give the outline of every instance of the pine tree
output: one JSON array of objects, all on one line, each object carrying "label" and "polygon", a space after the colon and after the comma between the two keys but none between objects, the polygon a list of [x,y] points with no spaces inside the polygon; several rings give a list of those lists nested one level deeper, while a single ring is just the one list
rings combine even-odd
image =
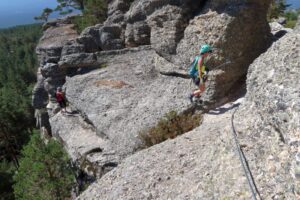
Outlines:
[{"label": "pine tree", "polygon": [[75,180],[68,156],[60,144],[53,139],[49,141],[47,145],[43,142],[37,134],[36,134],[31,137],[31,139],[29,143],[22,152],[23,157],[20,160],[20,166],[18,172],[14,175],[14,180],[16,183],[14,186],[15,199],[32,200],[43,200],[64,199],[70,197],[72,186],[73,188]]},{"label": "pine tree", "polygon": [[57,0],[58,5],[55,9],[55,11],[59,11],[61,15],[67,14],[72,12],[74,10],[72,9],[79,10],[83,11],[85,8],[85,0]]},{"label": "pine tree", "polygon": [[33,18],[36,20],[45,20],[43,21],[47,22],[50,15],[53,11],[53,9],[49,8],[45,8],[40,16],[37,16]]},{"label": "pine tree", "polygon": [[285,11],[290,5],[286,3],[286,0],[272,0],[272,2],[269,10],[268,17],[269,19],[278,18],[279,16],[283,16],[283,15]]}]

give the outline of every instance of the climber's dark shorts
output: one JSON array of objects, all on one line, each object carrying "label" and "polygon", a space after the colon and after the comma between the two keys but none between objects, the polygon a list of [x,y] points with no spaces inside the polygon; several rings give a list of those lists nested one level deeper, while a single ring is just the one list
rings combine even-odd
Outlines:
[{"label": "climber's dark shorts", "polygon": [[193,81],[196,86],[199,86],[201,82],[201,84],[202,84],[206,82],[207,78],[203,77],[202,79],[199,79],[199,77],[195,77],[197,78],[192,78]]},{"label": "climber's dark shorts", "polygon": [[200,83],[200,79],[198,78],[192,78],[193,81],[196,86],[199,86]]},{"label": "climber's dark shorts", "polygon": [[61,108],[65,108],[66,106],[66,102],[67,101],[63,100],[58,102]]}]

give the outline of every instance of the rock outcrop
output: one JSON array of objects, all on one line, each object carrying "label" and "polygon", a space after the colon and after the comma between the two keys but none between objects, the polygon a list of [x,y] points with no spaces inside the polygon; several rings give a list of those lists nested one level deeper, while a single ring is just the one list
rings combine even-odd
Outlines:
[{"label": "rock outcrop", "polygon": [[298,20],[295,26],[294,30],[300,32],[300,17],[299,15]]},{"label": "rock outcrop", "polygon": [[[109,0],[108,17],[104,23],[86,29],[78,36],[71,25],[62,21],[48,24],[37,50],[41,65],[39,69],[38,85],[35,87],[33,101],[34,105],[38,111],[43,111],[47,108],[50,119],[52,134],[62,142],[75,163],[76,163],[94,176],[101,177],[108,171],[120,165],[124,159],[133,154],[139,149],[141,142],[138,134],[145,129],[154,125],[167,113],[171,111],[183,112],[191,109],[187,96],[192,89],[186,73],[189,62],[197,53],[200,44],[207,43],[215,47],[214,55],[210,57],[207,63],[211,70],[204,98],[212,104],[220,104],[229,99],[223,98],[235,87],[240,88],[240,81],[244,79],[250,63],[269,46],[272,38],[266,16],[269,0],[232,0],[228,1],[220,0],[207,1],[203,0],[136,0],[131,3],[124,0]],[[107,175],[99,185],[103,186],[103,198],[112,199],[135,197],[165,199],[182,192],[177,199],[198,197],[193,191],[199,189],[199,198],[209,199],[239,196],[246,199],[250,196],[245,190],[245,177],[240,178],[239,168],[230,146],[228,124],[221,124],[212,129],[208,124],[213,117],[207,116],[205,123],[189,135],[193,144],[189,148],[184,136],[178,139],[178,147],[173,147],[175,140],[141,152],[125,161],[113,175]],[[145,176],[157,175],[157,180],[162,182],[162,188],[151,192],[157,183],[152,179],[142,184],[142,176],[134,182],[128,177],[130,182],[141,186],[134,191],[119,185],[118,176],[125,177],[130,162],[137,163],[149,154],[148,163],[141,163],[141,171],[135,168],[136,176],[143,171],[149,171],[151,160],[160,152],[164,153],[160,155],[161,167],[152,169]],[[63,115],[57,111],[53,96],[55,88],[63,85],[72,113]],[[169,176],[183,175],[178,176],[184,186],[182,190],[175,191],[176,178],[170,180]],[[155,170],[162,170],[169,161],[170,166],[166,168],[167,172],[160,177]],[[221,180],[225,187],[217,189],[209,188]],[[210,162],[205,166],[207,156],[221,155]],[[215,70],[212,66],[216,66],[229,60],[231,63]],[[225,129],[222,140],[216,141],[217,133]],[[207,144],[212,145],[211,151],[201,154]],[[188,178],[198,174],[204,182]],[[175,148],[176,152],[167,159],[167,152]],[[111,177],[117,180],[110,187],[107,181]],[[222,158],[226,164],[222,170],[218,171]],[[143,187],[150,188],[146,194],[140,192]],[[238,180],[227,184],[227,178]],[[117,188],[117,193],[104,192]],[[192,182],[196,184],[192,191],[189,186]],[[183,159],[183,163],[177,163],[178,156]],[[233,169],[237,171],[237,175],[228,173]],[[228,119],[230,114],[224,114],[224,120]],[[190,157],[189,151],[194,152],[195,156]],[[163,188],[168,190],[165,194],[161,194]],[[204,129],[200,136],[196,132]],[[183,154],[176,148],[182,148]],[[202,146],[199,150],[198,141]],[[35,116],[42,116],[40,112]],[[215,145],[219,145],[215,152]],[[199,163],[195,159],[204,161]],[[230,162],[236,164],[231,167]],[[207,174],[200,174],[205,170]],[[83,198],[89,198],[83,194]],[[173,171],[178,166],[178,170]]]},{"label": "rock outcrop", "polygon": [[239,102],[229,104],[212,111],[204,116],[204,120],[201,126],[184,135],[139,152],[127,158],[115,169],[107,174],[102,178],[88,188],[84,193],[79,196],[78,200],[99,199],[106,200],[121,199],[125,200],[134,199],[154,199],[159,200],[172,199],[176,200],[189,199],[251,199],[251,195],[237,155],[234,146],[230,123],[232,113],[235,107],[238,106]]},{"label": "rock outcrop", "polygon": [[294,30],[290,28],[283,28],[285,27],[280,24],[276,22],[272,22],[271,24],[270,22],[271,33],[273,34],[274,40],[277,40],[282,37],[286,34]]},{"label": "rock outcrop", "polygon": [[[188,108],[189,102],[186,95],[190,88],[189,80],[171,76],[165,76],[161,75],[156,67],[157,60],[161,59],[160,63],[166,66],[171,64],[168,61],[164,60],[151,49],[136,48],[135,52],[132,48],[129,52],[124,51],[121,55],[119,51],[111,52],[111,54],[117,53],[120,55],[99,55],[99,59],[106,62],[106,65],[101,68],[85,74],[67,78],[65,85],[66,89],[66,96],[72,105],[73,109],[79,110],[84,117],[94,128],[93,137],[98,136],[103,142],[98,145],[102,152],[96,152],[98,159],[92,161],[100,170],[106,164],[103,160],[107,161],[106,155],[110,155],[110,159],[115,163],[120,163],[121,159],[134,152],[142,145],[138,134],[145,128],[153,125],[168,112],[173,111],[181,112]],[[70,130],[69,123],[64,123],[64,118],[60,124],[55,116],[55,121],[51,120],[52,128],[54,135],[61,137],[61,135],[70,135],[62,139],[68,148],[70,146],[77,146],[78,150],[81,146],[73,143],[76,142],[71,139],[73,134],[77,134],[78,130]],[[89,128],[86,132],[92,132]]]},{"label": "rock outcrop", "polygon": [[299,70],[300,64],[300,33],[295,31],[285,35],[271,46],[268,50],[253,62],[249,68],[247,80],[247,93],[240,106],[238,102],[224,106],[205,114],[203,122],[201,126],[184,135],[139,152],[125,159],[118,167],[107,174],[87,189],[78,199],[102,198],[100,199],[216,199],[250,199],[251,195],[237,155],[234,150],[231,121],[233,110],[236,106],[237,110],[234,119],[234,126],[238,135],[240,146],[245,155],[261,199],[299,199],[300,195],[299,183],[300,171],[299,160],[300,106]]},{"label": "rock outcrop", "polygon": [[39,61],[39,67],[37,75],[37,83],[34,88],[33,91],[32,103],[34,108],[36,109],[35,115],[37,119],[37,123],[40,128],[45,127],[41,130],[48,132],[43,134],[51,134],[51,130],[49,123],[49,117],[46,108],[54,109],[56,103],[53,96],[56,89],[56,87],[64,85],[66,73],[65,69],[60,69],[57,64],[60,59],[62,50],[64,46],[68,43],[68,40],[76,38],[78,35],[74,29],[68,18],[63,20],[59,20],[47,23],[44,26],[44,31],[43,36],[40,40],[38,45],[36,51]]},{"label": "rock outcrop", "polygon": [[[118,0],[109,2],[109,14],[108,18],[104,24],[86,29],[76,41],[76,47],[80,44],[87,47],[82,53],[91,53],[102,50],[113,50],[144,45],[150,45],[161,56],[174,64],[170,70],[186,70],[191,60],[199,51],[200,44],[208,43],[215,47],[215,52],[208,62],[208,66],[211,70],[215,67],[230,60],[231,64],[226,65],[220,69],[214,71],[211,76],[209,87],[207,94],[204,98],[207,100],[217,102],[229,93],[232,88],[240,86],[239,81],[245,77],[249,64],[270,45],[272,37],[269,26],[266,20],[266,15],[270,0],[258,1],[259,0],[236,1],[221,1],[217,0],[209,1],[202,0],[202,1],[191,0],[185,1],[176,0],[172,1],[142,0],[132,2],[130,5],[124,1]],[[70,55],[70,53],[63,55],[62,60],[65,60],[64,56]]]},{"label": "rock outcrop", "polygon": [[255,60],[249,69],[247,81],[247,94],[245,98],[245,102],[238,111],[237,118],[240,119],[237,125],[240,140],[245,146],[244,150],[261,194],[263,199],[299,199],[300,192],[299,183],[300,168],[299,163],[299,144],[300,122],[299,118],[300,104],[299,98],[300,94],[299,80],[300,56],[300,32],[292,32],[287,34],[272,45],[268,51]]},{"label": "rock outcrop", "polygon": [[174,60],[179,66],[186,66],[190,60],[197,52],[199,48],[199,44],[208,43],[215,47],[214,54],[206,65],[212,70],[216,66],[226,62],[228,59],[231,63],[211,73],[211,79],[208,88],[206,98],[210,100],[218,100],[228,94],[230,90],[238,84],[237,82],[246,74],[249,64],[269,46],[270,42],[269,27],[266,20],[267,5],[268,1],[253,1],[210,1],[206,3],[204,8],[197,17],[191,20],[188,26],[185,30],[183,38],[177,46],[177,54]]}]

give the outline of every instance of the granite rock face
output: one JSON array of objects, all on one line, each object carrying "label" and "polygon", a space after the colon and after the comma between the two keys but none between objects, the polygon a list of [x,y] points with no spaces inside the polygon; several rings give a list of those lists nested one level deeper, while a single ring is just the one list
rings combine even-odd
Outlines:
[{"label": "granite rock face", "polygon": [[294,30],[298,32],[300,32],[300,17],[299,15],[298,20],[295,26]]},{"label": "granite rock face", "polygon": [[205,115],[202,125],[192,131],[174,139],[154,146],[150,148],[139,152],[127,158],[115,169],[111,171],[91,186],[82,194],[76,199],[80,200],[97,199],[107,200],[120,199],[126,200],[133,199],[155,199],[159,200],[172,199],[176,200],[189,199],[251,199],[251,194],[248,187],[238,156],[235,151],[231,130],[230,121],[233,110],[238,104],[228,104]]},{"label": "granite rock face", "polygon": [[[231,90],[240,85],[240,80],[244,79],[249,65],[254,59],[268,48],[271,43],[272,37],[266,18],[268,7],[270,0],[259,1],[255,0],[239,1],[233,0],[229,1],[217,0],[209,1],[201,0],[203,1],[190,0],[186,1],[178,0],[137,0],[130,3],[127,1],[116,0],[109,1],[108,18],[103,24],[92,27],[86,29],[77,40],[78,43],[91,48],[85,48],[84,53],[91,53],[102,50],[107,51],[131,47],[137,47],[141,45],[150,45],[158,54],[174,64],[176,70],[186,70],[191,61],[199,52],[199,46],[206,43],[210,44],[215,48],[214,53],[210,58],[208,62],[207,67],[213,70],[210,75],[207,92],[203,97],[204,99],[215,103],[227,95]],[[232,62],[220,68],[214,70],[214,68],[228,61]],[[71,45],[71,51],[76,48]]]},{"label": "granite rock face", "polygon": [[300,195],[299,182],[300,171],[299,161],[300,105],[299,99],[300,47],[300,34],[295,31],[287,34],[274,43],[267,51],[256,59],[250,66],[247,78],[247,93],[243,101],[232,103],[210,111],[204,115],[204,121],[199,127],[184,135],[139,152],[127,158],[115,169],[105,175],[77,198],[81,200],[93,198],[99,198],[107,200],[114,199],[229,199],[251,199],[251,194],[246,179],[234,147],[231,122],[234,108],[237,109],[233,122],[238,138],[239,144],[246,157],[261,199],[298,199]]},{"label": "granite rock face", "polygon": [[294,30],[289,28],[283,28],[285,27],[280,24],[276,22],[272,22],[271,24],[270,22],[271,33],[273,34],[274,40],[277,40],[282,37],[286,34]]},{"label": "granite rock face", "polygon": [[287,34],[275,43],[250,66],[247,78],[247,94],[245,98],[245,102],[238,111],[237,116],[240,119],[237,125],[241,142],[245,145],[245,152],[252,170],[263,199],[277,198],[278,199],[298,199],[300,194],[299,183],[299,147],[300,119],[299,121],[300,105],[299,97],[300,95],[299,81],[300,55],[300,33],[292,32]]},{"label": "granite rock face", "polygon": [[[250,63],[270,45],[271,39],[270,29],[266,20],[267,6],[268,1],[224,1],[214,0],[206,3],[200,14],[192,19],[189,23],[184,32],[184,36],[177,46],[176,55],[173,60],[181,68],[188,65],[199,51],[199,46],[206,43],[211,45],[215,48],[212,56],[207,60],[207,67],[211,70],[210,77],[206,94],[204,98],[213,101],[217,100],[227,95],[235,87],[239,84],[239,80],[244,78]],[[232,62],[214,70],[214,68],[228,61]]]},{"label": "granite rock face", "polygon": [[[46,107],[53,109],[57,105],[53,96],[55,91],[58,86],[62,86],[65,82],[66,70],[60,68],[57,64],[61,57],[61,53],[66,51],[65,45],[69,44],[69,40],[75,39],[78,35],[74,29],[68,18],[65,19],[49,22],[44,25],[44,32],[42,37],[39,42],[38,46],[36,48],[36,53],[38,57],[39,63],[39,67],[37,75],[37,82],[34,88],[32,98],[32,105],[36,110],[35,115],[37,119],[38,128],[39,126],[42,130],[43,126],[48,133],[46,133],[51,135],[51,130],[49,122],[49,116],[47,112]],[[77,50],[70,51],[69,49],[69,53],[73,53]]]},{"label": "granite rock face", "polygon": [[[186,96],[190,89],[189,80],[177,77],[167,76],[161,75],[155,64],[155,60],[162,58],[150,49],[148,50],[139,50],[132,52],[118,53],[118,55],[99,55],[98,60],[106,60],[106,66],[102,69],[98,69],[88,73],[67,78],[65,85],[67,99],[71,102],[73,109],[79,110],[80,112],[89,122],[95,129],[94,134],[101,138],[105,138],[108,144],[106,148],[99,147],[103,149],[102,154],[112,154],[106,152],[114,152],[117,158],[123,158],[131,154],[137,150],[141,144],[140,138],[138,136],[141,131],[146,128],[153,125],[168,112],[173,111],[182,112],[190,106]],[[60,135],[60,128],[54,128],[53,131]],[[164,60],[164,64],[168,66],[168,61]],[[53,128],[57,126],[56,123],[52,123]],[[68,127],[61,127],[61,129],[68,129]],[[69,134],[73,134],[71,130]],[[68,144],[68,141],[63,142]]]},{"label": "granite rock face", "polygon": [[[245,179],[241,173],[237,159],[234,155],[229,134],[229,121],[231,111],[224,113],[220,108],[220,118],[210,114],[206,117],[203,125],[187,135],[188,139],[184,136],[140,152],[132,156],[139,149],[141,142],[138,134],[144,129],[154,125],[167,113],[171,111],[183,112],[191,109],[187,96],[194,88],[187,77],[186,69],[192,58],[198,54],[199,45],[207,43],[215,47],[214,53],[208,60],[207,65],[211,70],[206,92],[203,98],[219,105],[222,98],[230,95],[232,90],[244,79],[250,63],[268,47],[272,39],[269,26],[266,20],[267,6],[270,0],[214,0],[210,1],[186,0],[136,0],[131,2],[123,0],[108,0],[108,19],[102,24],[87,28],[78,36],[69,24],[60,22],[48,24],[44,36],[41,40],[37,50],[40,61],[40,75],[33,95],[43,95],[40,99],[34,96],[33,101],[38,111],[45,112],[47,107],[50,118],[52,134],[62,142],[75,163],[89,173],[99,178],[112,169],[118,167],[88,190],[93,192],[89,197],[86,193],[82,195],[82,199],[94,199],[99,186],[104,199],[169,199],[200,199],[233,198],[248,199],[250,195],[246,190]],[[57,104],[53,98],[53,94],[57,86],[63,86],[70,105],[71,113],[57,113]],[[213,68],[229,60],[231,62],[221,68]],[[178,179],[182,184],[182,189],[178,189]],[[129,187],[125,186],[128,182],[133,184]],[[39,112],[35,116],[44,116]],[[221,140],[216,139],[221,133]],[[159,163],[159,167],[151,167]],[[131,179],[131,175],[139,178]],[[232,169],[238,173],[232,174]],[[261,187],[268,187],[262,183]],[[133,174],[128,173],[133,169]],[[224,112],[232,108],[228,107]],[[213,159],[207,161],[208,157]]]}]

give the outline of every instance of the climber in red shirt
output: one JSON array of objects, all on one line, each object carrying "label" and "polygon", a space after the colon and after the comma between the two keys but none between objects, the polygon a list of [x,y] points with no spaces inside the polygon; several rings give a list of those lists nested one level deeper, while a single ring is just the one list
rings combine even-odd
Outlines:
[{"label": "climber in red shirt", "polygon": [[67,107],[65,98],[64,96],[64,92],[63,94],[62,89],[61,87],[58,87],[56,92],[55,95],[56,99],[60,106],[62,110],[62,112],[67,112],[66,109],[66,105]]}]

